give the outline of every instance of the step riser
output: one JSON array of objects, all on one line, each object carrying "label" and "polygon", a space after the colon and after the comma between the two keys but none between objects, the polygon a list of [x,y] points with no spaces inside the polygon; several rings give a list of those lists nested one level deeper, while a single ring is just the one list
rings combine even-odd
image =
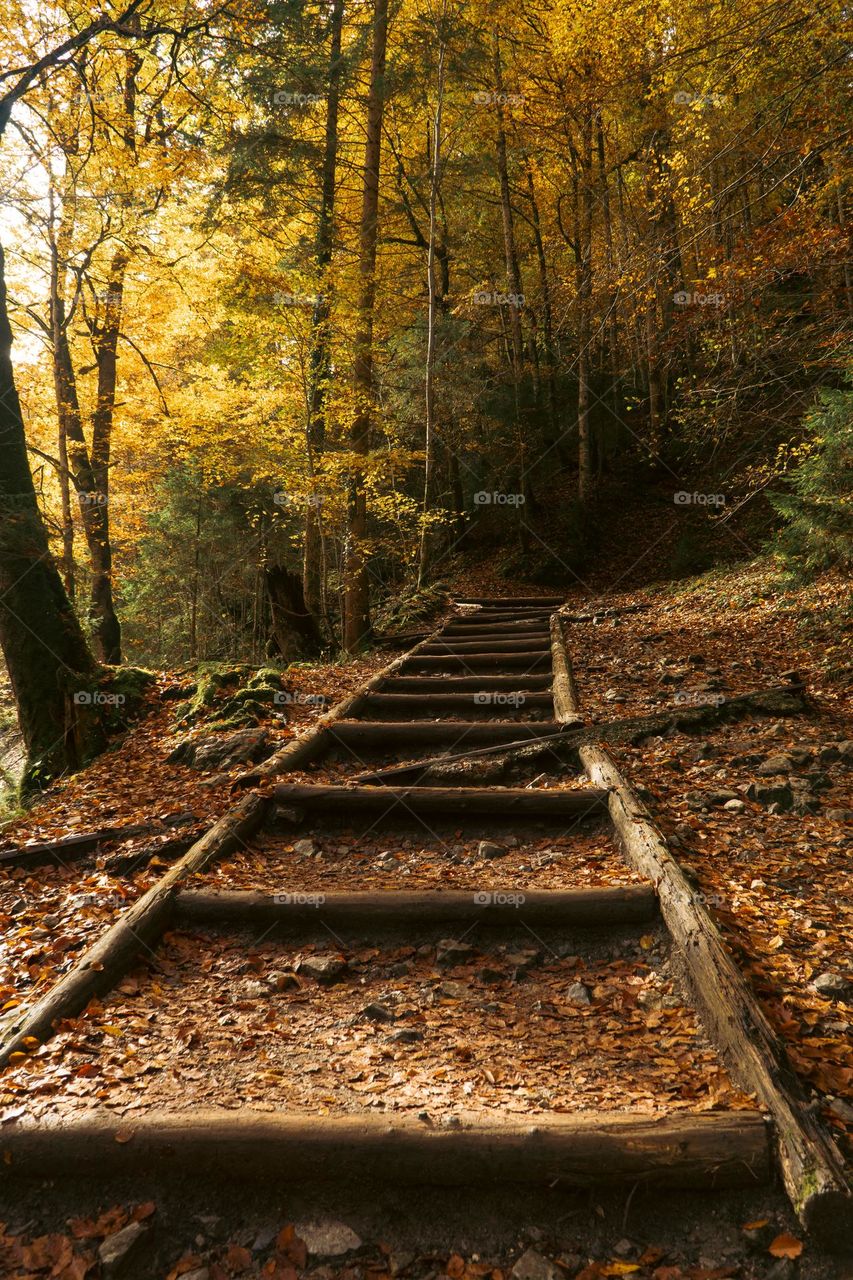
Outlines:
[{"label": "step riser", "polygon": [[669,1117],[588,1112],[566,1117],[541,1114],[527,1122],[485,1120],[455,1128],[384,1116],[275,1113],[258,1114],[247,1108],[237,1113],[202,1108],[174,1115],[151,1113],[120,1118],[73,1120],[59,1127],[23,1123],[4,1127],[5,1177],[116,1176],[165,1171],[220,1176],[243,1181],[340,1182],[454,1186],[506,1183],[573,1186],[650,1184],[695,1188],[756,1185],[770,1178],[770,1152],[764,1121],[759,1113],[727,1112]]},{"label": "step riser", "polygon": [[370,721],[360,722],[339,722],[329,729],[330,746],[339,745],[343,751],[350,747],[355,754],[360,750],[377,750],[383,752],[426,746],[457,745],[459,752],[476,745],[489,745],[543,737],[559,737],[565,727],[550,720],[532,723],[521,721],[469,721],[449,720],[436,723],[414,722],[410,723]]},{"label": "step riser", "polygon": [[385,929],[421,927],[427,929],[436,924],[484,925],[505,927],[517,925],[598,930],[653,922],[659,914],[655,891],[640,885],[622,888],[560,892],[528,891],[520,893],[499,890],[469,891],[324,893],[320,894],[188,891],[178,894],[175,901],[176,919],[214,924],[259,925],[278,923],[286,927],[331,925]]},{"label": "step riser", "polygon": [[521,788],[477,789],[430,787],[387,788],[366,786],[350,787],[296,784],[278,784],[272,792],[276,804],[327,816],[335,810],[347,817],[357,814],[385,814],[396,808],[414,815],[434,815],[447,820],[469,816],[511,820],[586,817],[600,817],[607,814],[608,791],[589,787],[567,790],[532,790]]},{"label": "step riser", "polygon": [[549,691],[551,684],[551,674],[529,676],[523,675],[493,675],[485,674],[481,676],[414,676],[390,678],[382,683],[378,693],[449,693],[503,691],[532,693]]},{"label": "step riser", "polygon": [[508,668],[535,671],[545,667],[550,669],[551,657],[550,652],[503,653],[496,655],[485,654],[431,655],[409,659],[400,668],[407,672],[423,671],[432,672],[443,670],[493,670],[496,666]]},{"label": "step riser", "polygon": [[458,641],[451,639],[440,640],[423,647],[419,653],[425,656],[440,655],[444,654],[461,655],[469,653],[495,655],[506,653],[543,653],[550,652],[550,643],[542,642],[538,643],[528,638],[517,640],[487,642],[476,640],[470,641],[466,640]]}]

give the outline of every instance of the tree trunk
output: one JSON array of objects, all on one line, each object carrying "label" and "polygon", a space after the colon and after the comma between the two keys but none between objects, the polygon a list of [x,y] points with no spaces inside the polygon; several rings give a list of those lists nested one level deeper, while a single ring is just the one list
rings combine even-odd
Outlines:
[{"label": "tree trunk", "polygon": [[77,765],[85,754],[103,744],[98,717],[91,713],[92,686],[97,670],[49,549],[27,458],[25,434],[11,356],[12,332],[8,318],[3,253],[0,247],[0,506],[0,643],[12,686],[29,763],[24,785],[30,789]]},{"label": "tree trunk", "polygon": [[284,661],[290,661],[307,655],[316,656],[322,647],[322,639],[315,617],[308,609],[304,597],[300,576],[279,565],[267,565],[264,570],[265,585],[270,606],[272,641],[275,649]]},{"label": "tree trunk", "polygon": [[341,53],[344,0],[334,0],[330,18],[330,48],[327,84],[325,138],[321,185],[321,201],[315,240],[315,256],[320,293],[313,310],[309,398],[306,438],[308,467],[312,488],[306,510],[303,552],[303,595],[305,604],[315,618],[327,618],[325,546],[321,499],[314,486],[320,469],[319,464],[325,445],[326,427],[326,400],[331,367],[331,306],[329,268],[332,258],[341,69]]},{"label": "tree trunk", "polygon": [[578,175],[576,185],[578,328],[578,438],[579,498],[582,504],[590,499],[594,483],[593,460],[594,455],[592,422],[590,416],[590,368],[592,272],[592,217],[593,213],[592,132],[592,109],[586,107],[581,128],[581,144]]},{"label": "tree trunk", "polygon": [[[435,394],[436,330],[439,302],[437,295],[436,251],[437,229],[437,209],[441,177],[442,151],[442,120],[445,84],[446,40],[442,38],[438,59],[437,99],[432,132],[432,160],[430,180],[428,249],[427,258],[428,320],[425,378],[425,453],[421,532],[418,575],[418,588],[423,587],[426,579],[430,546],[428,520],[433,498],[433,476],[435,460]],[[442,19],[447,14],[445,4]]]},{"label": "tree trunk", "polygon": [[388,27],[388,0],[374,0],[372,57],[367,115],[359,253],[359,297],[353,373],[354,414],[350,432],[350,448],[353,456],[349,491],[347,539],[344,574],[343,641],[346,652],[353,652],[363,645],[370,633],[369,569],[365,544],[367,535],[366,466],[369,451],[373,401],[373,332],[376,285],[375,277],[378,234],[378,211],[382,129],[385,92],[385,69]]}]

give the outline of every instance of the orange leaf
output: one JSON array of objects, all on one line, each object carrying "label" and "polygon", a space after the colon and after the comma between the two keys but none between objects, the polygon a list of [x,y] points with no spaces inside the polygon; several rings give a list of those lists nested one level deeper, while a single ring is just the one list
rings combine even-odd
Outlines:
[{"label": "orange leaf", "polygon": [[249,1250],[239,1245],[230,1245],[225,1257],[225,1263],[234,1274],[241,1274],[250,1268],[252,1264],[252,1256]]},{"label": "orange leaf", "polygon": [[788,1233],[781,1233],[772,1242],[769,1247],[769,1252],[775,1257],[795,1259],[803,1252],[803,1242]]}]

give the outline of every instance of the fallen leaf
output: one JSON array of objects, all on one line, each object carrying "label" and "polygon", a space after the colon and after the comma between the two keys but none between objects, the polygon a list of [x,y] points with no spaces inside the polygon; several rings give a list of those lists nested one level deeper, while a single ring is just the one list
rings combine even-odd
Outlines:
[{"label": "fallen leaf", "polygon": [[783,1232],[772,1241],[768,1250],[774,1257],[794,1259],[801,1255],[804,1247],[803,1242],[789,1234]]}]

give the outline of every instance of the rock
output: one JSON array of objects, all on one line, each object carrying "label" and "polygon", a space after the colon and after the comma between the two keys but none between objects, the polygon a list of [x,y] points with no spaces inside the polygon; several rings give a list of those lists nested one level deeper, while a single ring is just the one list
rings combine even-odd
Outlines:
[{"label": "rock", "polygon": [[738,793],[729,789],[723,788],[710,791],[706,795],[706,803],[716,806],[723,806],[732,800],[740,800]]},{"label": "rock", "polygon": [[511,1273],[515,1280],[562,1280],[562,1273],[558,1267],[546,1257],[530,1247],[518,1260],[513,1267]]},{"label": "rock", "polygon": [[617,1257],[623,1258],[627,1258],[634,1252],[635,1246],[629,1239],[624,1238],[613,1245],[613,1251]]},{"label": "rock", "polygon": [[507,976],[506,972],[492,967],[487,966],[477,972],[477,978],[481,981],[488,984],[495,984],[506,980]]},{"label": "rock", "polygon": [[436,949],[436,961],[438,965],[450,967],[467,962],[475,953],[474,948],[469,944],[452,939],[446,939],[439,942]]},{"label": "rock", "polygon": [[627,700],[625,695],[620,694],[618,690],[611,688],[606,691],[603,695],[603,699],[609,702],[616,703],[623,703]]},{"label": "rock", "polygon": [[794,771],[794,762],[791,756],[786,754],[777,754],[766,758],[757,768],[756,772],[761,776],[771,776],[781,774],[789,774]]},{"label": "rock", "polygon": [[210,1274],[208,1267],[203,1267],[183,1274],[180,1280],[209,1280]]},{"label": "rock", "polygon": [[779,806],[774,812],[783,812],[792,808],[794,800],[792,788],[789,783],[781,784],[769,784],[751,783],[747,791],[747,797],[768,808],[772,805]]},{"label": "rock", "polygon": [[373,1002],[364,1007],[360,1012],[359,1017],[375,1022],[385,1023],[394,1021],[396,1016],[394,1012],[390,1009],[378,1002]]},{"label": "rock", "polygon": [[106,1238],[101,1244],[98,1250],[98,1257],[101,1264],[103,1278],[119,1277],[132,1260],[147,1232],[147,1228],[140,1222],[131,1222],[121,1230]]},{"label": "rock", "polygon": [[845,823],[853,821],[853,810],[840,808],[833,808],[826,810],[826,817],[834,821]]},{"label": "rock", "polygon": [[388,1260],[390,1274],[395,1277],[408,1268],[415,1261],[417,1256],[414,1252],[402,1251],[396,1251],[391,1253]]},{"label": "rock", "polygon": [[825,972],[814,979],[813,988],[821,995],[833,999],[844,999],[850,992],[850,985],[841,975]]},{"label": "rock", "polygon": [[825,744],[818,752],[817,759],[820,764],[825,765],[833,763],[839,760],[841,756],[838,746],[835,744]]},{"label": "rock", "polygon": [[541,959],[541,952],[534,950],[526,950],[507,953],[505,958],[507,964],[518,969],[526,970],[537,964]]},{"label": "rock", "polygon": [[410,1044],[417,1043],[423,1040],[424,1036],[422,1032],[413,1028],[401,1028],[391,1033],[388,1037],[389,1042],[395,1043]]},{"label": "rock", "polygon": [[257,999],[269,996],[270,992],[269,986],[265,983],[258,981],[251,981],[245,985],[245,994],[247,999]]},{"label": "rock", "polygon": [[568,999],[572,1004],[579,1005],[587,1005],[591,1003],[590,991],[583,983],[577,982],[570,985],[566,993]]},{"label": "rock", "polygon": [[298,972],[314,979],[320,983],[331,983],[337,980],[347,969],[347,963],[344,957],[338,953],[320,953],[301,960],[298,966]]},{"label": "rock", "polygon": [[853,740],[847,740],[838,744],[839,758],[846,763],[853,763]]},{"label": "rock", "polygon": [[362,1247],[362,1239],[345,1223],[335,1220],[325,1220],[295,1224],[295,1233],[305,1244],[309,1254],[320,1257],[337,1258],[354,1251]]},{"label": "rock", "polygon": [[477,856],[482,859],[493,860],[507,856],[508,850],[502,845],[488,841],[480,841],[477,848]]},{"label": "rock", "polygon": [[266,730],[249,728],[224,737],[217,735],[184,739],[175,748],[168,757],[168,763],[181,763],[200,770],[228,768],[245,763],[256,763],[267,758],[275,749]]},{"label": "rock", "polygon": [[293,852],[300,856],[313,856],[316,851],[315,843],[312,839],[307,838],[296,841],[293,847]]},{"label": "rock", "polygon": [[746,806],[745,802],[738,798],[734,798],[725,802],[723,806],[724,809],[731,812],[742,812],[745,810]]}]

